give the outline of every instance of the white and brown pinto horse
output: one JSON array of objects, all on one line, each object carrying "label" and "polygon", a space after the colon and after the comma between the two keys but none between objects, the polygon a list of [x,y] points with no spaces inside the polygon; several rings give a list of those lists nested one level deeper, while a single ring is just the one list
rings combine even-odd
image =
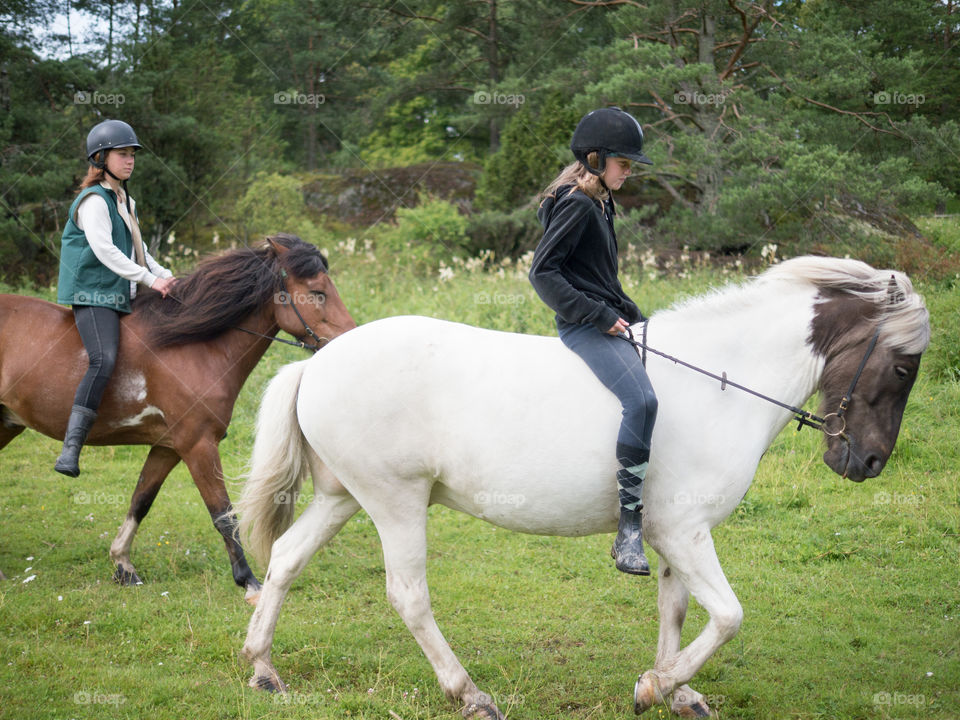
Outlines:
[{"label": "white and brown pinto horse", "polygon": [[[618,517],[615,444],[620,415],[619,403],[578,358],[554,338],[495,332],[422,317],[399,317],[373,322],[338,338],[314,358],[285,367],[273,380],[262,401],[250,474],[238,509],[250,550],[271,558],[260,600],[250,622],[243,653],[255,666],[251,686],[284,690],[270,657],[272,639],[284,595],[312,555],[362,507],[375,523],[383,545],[388,597],[426,654],[445,693],[470,717],[502,718],[489,696],[477,688],[443,637],[433,617],[427,588],[425,527],[428,505],[437,502],[508,529],[533,534],[574,536],[615,531]],[[649,323],[649,344],[704,368],[729,372],[731,378],[798,407],[820,388],[826,411],[836,410],[863,358],[868,357],[845,413],[845,431],[828,438],[824,460],[836,473],[855,481],[878,475],[893,450],[905,405],[929,338],[928,312],[906,276],[848,260],[803,257],[780,264],[756,279],[655,314]],[[634,695],[638,713],[673,697],[673,711],[690,717],[709,714],[704,698],[685,685],[719,647],[736,635],[744,613],[719,564],[710,530],[730,514],[747,492],[764,451],[790,419],[790,412],[651,355],[647,364],[660,406],[644,493],[645,539],[659,555],[659,645],[653,668],[639,676]],[[709,621],[696,639],[681,649],[681,631],[690,594],[709,612]],[[308,470],[313,475],[315,496],[295,523],[292,504],[277,499],[294,496]],[[495,503],[490,499],[520,494],[524,503]],[[878,327],[880,340],[867,352]]]}]

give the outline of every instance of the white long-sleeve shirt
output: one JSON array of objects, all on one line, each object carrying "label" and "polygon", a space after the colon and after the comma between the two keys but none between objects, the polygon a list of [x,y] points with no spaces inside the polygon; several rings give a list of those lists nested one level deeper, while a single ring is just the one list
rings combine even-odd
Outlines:
[{"label": "white long-sleeve shirt", "polygon": [[[131,301],[136,295],[136,284],[141,283],[150,288],[158,278],[172,277],[172,273],[161,265],[144,249],[146,267],[141,266],[134,261],[133,256],[126,256],[112,241],[112,223],[107,202],[98,194],[90,193],[79,204],[75,221],[78,227],[83,231],[92,250],[101,263],[119,276],[130,281],[130,293]],[[126,213],[126,206],[120,207],[120,196],[118,193],[118,211],[122,218]],[[136,211],[135,202],[131,196],[131,210],[135,216]],[[111,190],[106,183],[101,183]]]}]

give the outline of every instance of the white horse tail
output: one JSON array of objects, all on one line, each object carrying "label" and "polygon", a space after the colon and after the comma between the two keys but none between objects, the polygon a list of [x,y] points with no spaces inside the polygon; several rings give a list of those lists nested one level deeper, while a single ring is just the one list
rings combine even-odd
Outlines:
[{"label": "white horse tail", "polygon": [[269,562],[273,543],[293,522],[297,500],[303,480],[309,469],[307,458],[309,448],[301,430],[297,414],[297,399],[301,381],[308,359],[284,366],[270,382],[262,398],[257,420],[255,440],[249,469],[241,496],[236,506],[240,518],[239,526],[244,545],[254,556],[265,564]]}]

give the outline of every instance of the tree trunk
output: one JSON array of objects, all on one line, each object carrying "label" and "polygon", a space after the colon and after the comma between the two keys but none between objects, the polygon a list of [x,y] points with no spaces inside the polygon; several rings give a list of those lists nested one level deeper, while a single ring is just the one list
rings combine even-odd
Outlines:
[{"label": "tree trunk", "polygon": [[109,7],[108,41],[107,46],[107,67],[112,76],[112,67],[113,63],[112,59],[113,49],[114,8],[115,4],[115,0],[110,0]]},{"label": "tree trunk", "polygon": [[[490,92],[493,93],[500,80],[500,75],[498,41],[497,0],[489,0],[488,9],[487,58],[488,58],[489,78],[491,82]],[[498,152],[500,145],[500,119],[496,116],[492,116],[489,124],[490,142],[490,153]]]}]

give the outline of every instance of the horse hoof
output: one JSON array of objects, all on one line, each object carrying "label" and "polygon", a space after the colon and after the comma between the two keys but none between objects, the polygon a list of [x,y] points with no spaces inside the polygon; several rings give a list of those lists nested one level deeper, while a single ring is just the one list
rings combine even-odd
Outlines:
[{"label": "horse hoof", "polygon": [[278,677],[274,677],[258,675],[254,675],[249,682],[249,686],[255,689],[275,693],[286,694],[287,690],[286,686]]},{"label": "horse hoof", "polygon": [[660,704],[664,702],[664,698],[661,692],[658,679],[653,671],[648,671],[639,676],[635,685],[634,696],[634,710],[636,715],[639,715],[652,707],[656,704]]},{"label": "horse hoof", "polygon": [[506,716],[503,715],[494,704],[483,704],[471,703],[464,708],[462,713],[463,717],[469,720],[506,720]]},{"label": "horse hoof", "polygon": [[143,585],[143,581],[140,579],[135,570],[126,570],[119,563],[113,578],[115,582],[123,586],[136,586]]},{"label": "horse hoof", "polygon": [[684,706],[678,709],[674,709],[674,713],[680,717],[685,718],[701,718],[716,717],[705,703],[701,701],[688,706]]},{"label": "horse hoof", "polygon": [[254,581],[247,583],[244,598],[247,603],[253,606],[256,606],[259,600],[262,589],[261,583]]},{"label": "horse hoof", "polygon": [[695,718],[718,717],[709,707],[704,696],[685,685],[676,689],[673,696],[673,703],[671,709],[673,713],[680,717],[687,718]]}]

